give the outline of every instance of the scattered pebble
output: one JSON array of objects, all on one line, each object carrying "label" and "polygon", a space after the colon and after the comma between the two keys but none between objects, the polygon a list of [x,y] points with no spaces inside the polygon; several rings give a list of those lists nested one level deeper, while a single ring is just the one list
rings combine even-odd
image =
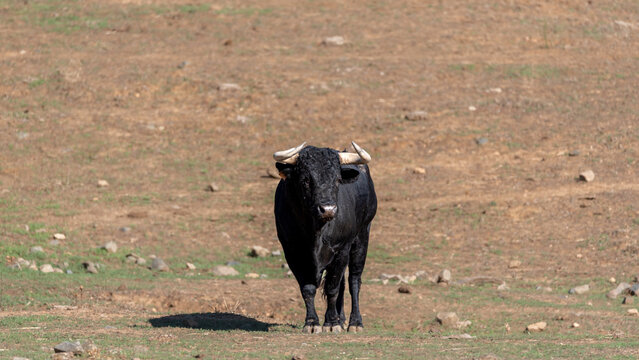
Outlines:
[{"label": "scattered pebble", "polygon": [[608,281],[611,283],[616,283],[616,279],[614,277],[610,277]]},{"label": "scattered pebble", "polygon": [[455,335],[443,336],[440,338],[445,339],[473,339],[476,337],[469,334],[465,333],[463,334]]},{"label": "scattered pebble", "polygon": [[188,262],[186,264],[186,268],[190,270],[195,270],[196,268],[197,267],[193,264]]},{"label": "scattered pebble", "polygon": [[509,288],[507,284],[506,283],[506,282],[501,283],[503,284],[498,285],[497,290],[500,291],[504,291],[509,290]]},{"label": "scattered pebble", "polygon": [[249,273],[245,274],[246,279],[247,278],[250,278],[255,279],[260,277],[260,275],[256,273]]},{"label": "scattered pebble", "polygon": [[573,157],[580,155],[580,151],[578,150],[573,150],[568,153],[568,156]]},{"label": "scattered pebble", "polygon": [[498,87],[494,88],[490,88],[486,91],[493,93],[501,93],[502,91],[502,89]]},{"label": "scattered pebble", "polygon": [[223,91],[236,91],[241,90],[241,88],[238,84],[232,83],[223,83],[218,85],[218,90]]},{"label": "scattered pebble", "polygon": [[54,272],[54,269],[52,265],[48,264],[44,264],[40,266],[39,271],[45,273],[49,273]]},{"label": "scattered pebble", "polygon": [[249,122],[250,120],[251,119],[247,116],[241,115],[237,115],[236,117],[236,121],[242,124],[245,124]]},{"label": "scattered pebble", "polygon": [[411,289],[407,286],[403,285],[398,288],[398,292],[404,294],[409,294],[411,293]]},{"label": "scattered pebble", "polygon": [[273,256],[277,257],[281,256],[281,251],[279,250],[275,250],[271,252],[271,256]]},{"label": "scattered pebble", "polygon": [[632,286],[630,284],[623,282],[618,284],[618,286],[614,289],[609,291],[606,295],[609,299],[615,299],[627,289],[628,289]]},{"label": "scattered pebble", "polygon": [[106,187],[110,186],[109,185],[109,183],[105,180],[99,180],[98,179],[97,186],[101,188]]},{"label": "scattered pebble", "polygon": [[438,276],[438,278],[437,282],[440,283],[448,283],[451,281],[452,277],[451,273],[449,270],[445,269],[443,270],[442,270]]},{"label": "scattered pebble", "polygon": [[427,120],[428,118],[428,113],[425,111],[421,111],[417,110],[419,111],[414,111],[409,113],[404,116],[405,119],[409,121],[420,121]]},{"label": "scattered pebble", "polygon": [[550,287],[537,286],[536,290],[546,292],[552,292],[552,288]]},{"label": "scattered pebble", "polygon": [[91,262],[83,262],[82,264],[86,271],[89,273],[95,274],[99,272],[98,271],[97,268],[95,264]]},{"label": "scattered pebble", "polygon": [[591,170],[587,170],[582,172],[579,174],[579,179],[582,181],[588,182],[592,182],[594,180],[595,176],[594,172]]},{"label": "scattered pebble", "polygon": [[639,316],[639,310],[635,308],[632,308],[627,310],[627,314],[630,316]]},{"label": "scattered pebble", "polygon": [[129,263],[134,263],[139,265],[143,265],[146,264],[146,260],[138,255],[131,253],[127,255],[126,256],[126,262]]},{"label": "scattered pebble", "polygon": [[188,61],[183,61],[177,65],[177,68],[180,69],[184,69],[189,63]]},{"label": "scattered pebble", "polygon": [[61,233],[57,233],[53,235],[54,239],[59,240],[65,240],[66,238],[67,237],[63,234]]},{"label": "scattered pebble", "polygon": [[127,233],[131,231],[131,228],[129,227],[120,227],[119,230],[120,231],[124,233]]},{"label": "scattered pebble", "polygon": [[43,248],[40,246],[33,246],[35,247],[31,247],[29,252],[32,253],[40,253],[44,252]]},{"label": "scattered pebble", "polygon": [[233,268],[229,266],[228,266],[219,265],[212,268],[211,271],[215,276],[235,276],[239,275],[239,272]]},{"label": "scattered pebble", "polygon": [[519,268],[521,265],[522,264],[520,260],[511,260],[509,263],[508,268],[513,269]]},{"label": "scattered pebble", "polygon": [[539,332],[544,331],[547,326],[547,323],[542,321],[543,322],[538,322],[527,326],[525,331],[528,332]]},{"label": "scattered pebble", "polygon": [[471,106],[468,107],[468,110],[472,112],[476,111],[477,109],[476,107],[471,105]]},{"label": "scattered pebble", "polygon": [[117,252],[118,247],[116,243],[113,241],[109,241],[100,248],[107,250],[109,252],[113,253]]},{"label": "scattered pebble", "polygon": [[212,182],[208,185],[207,190],[211,192],[215,192],[219,191],[219,186],[215,183]]},{"label": "scattered pebble", "polygon": [[346,40],[341,36],[334,36],[330,37],[327,37],[323,39],[322,43],[323,45],[336,46],[341,46],[346,44]]},{"label": "scattered pebble", "polygon": [[267,249],[258,245],[254,245],[256,246],[252,246],[250,251],[249,256],[254,257],[266,257],[270,255],[270,251]]},{"label": "scattered pebble", "polygon": [[419,167],[415,167],[414,169],[413,167],[413,173],[416,174],[425,174],[426,172],[427,171],[423,168]]},{"label": "scattered pebble", "polygon": [[161,258],[157,257],[155,257],[152,262],[151,267],[152,270],[154,270],[162,272],[169,271],[169,267]]},{"label": "scattered pebble", "polygon": [[443,326],[447,328],[457,328],[457,324],[459,323],[459,318],[456,313],[452,312],[439,312],[436,316],[437,321]]},{"label": "scattered pebble", "polygon": [[580,324],[576,322],[575,322],[570,326],[573,328],[579,328],[580,326]]},{"label": "scattered pebble", "polygon": [[83,353],[84,353],[84,349],[82,345],[79,341],[72,342],[66,341],[68,342],[63,342],[59,344],[54,347],[54,351],[57,353],[66,352],[68,352],[79,355]]},{"label": "scattered pebble", "polygon": [[589,291],[590,289],[588,284],[586,284],[584,285],[578,286],[570,289],[569,292],[569,294],[575,294],[580,295],[585,293]]},{"label": "scattered pebble", "polygon": [[55,239],[51,240],[49,242],[50,247],[51,246],[56,246],[60,245],[60,241]]},{"label": "scattered pebble", "polygon": [[488,139],[484,137],[479,137],[481,138],[476,138],[475,141],[477,145],[484,145],[490,141]]}]

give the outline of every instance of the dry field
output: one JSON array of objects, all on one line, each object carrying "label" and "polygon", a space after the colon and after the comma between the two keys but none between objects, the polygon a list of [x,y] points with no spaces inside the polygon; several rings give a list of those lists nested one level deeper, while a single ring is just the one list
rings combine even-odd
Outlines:
[{"label": "dry field", "polygon": [[[257,0],[205,2],[133,0],[0,0],[0,337],[0,358],[51,359],[54,346],[64,341],[89,340],[98,351],[80,356],[104,359],[270,358],[341,359],[637,358],[639,354],[639,317],[627,313],[639,304],[637,297],[607,299],[607,291],[639,275],[639,2],[634,0],[490,1],[368,1],[364,2]],[[366,330],[363,334],[301,334],[305,310],[294,279],[287,276],[283,256],[248,257],[251,245],[279,250],[272,211],[276,180],[266,173],[274,167],[271,153],[302,143],[344,149],[354,139],[374,157],[370,165],[379,200],[379,210],[373,226],[361,302]],[[380,274],[437,274],[445,268],[452,272],[452,283],[443,287],[423,278],[408,285],[410,293],[399,293],[396,281],[379,282]],[[443,327],[434,318],[444,310],[472,323],[463,329]],[[45,273],[14,265],[20,259],[61,269],[63,273]],[[216,277],[210,269],[230,262],[240,275]],[[152,254],[164,260],[170,269],[163,272],[149,270]],[[548,323],[543,332],[525,333],[526,325],[541,321]],[[146,266],[126,261],[131,252],[148,260]],[[569,289],[588,283],[590,291],[571,295]],[[579,181],[579,173],[592,169],[594,181]],[[112,240],[119,247],[115,253],[99,248]],[[345,44],[323,43],[331,36],[343,36]],[[86,272],[82,262],[96,263],[97,273]],[[488,283],[466,281],[477,276],[491,277]],[[447,338],[469,333],[470,339]],[[51,242],[57,232],[67,238]]]}]

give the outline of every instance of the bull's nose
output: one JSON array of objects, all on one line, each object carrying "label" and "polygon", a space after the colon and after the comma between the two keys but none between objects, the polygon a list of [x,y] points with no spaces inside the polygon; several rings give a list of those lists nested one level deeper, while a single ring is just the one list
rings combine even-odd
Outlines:
[{"label": "bull's nose", "polygon": [[321,217],[325,219],[330,219],[334,218],[337,210],[337,206],[335,205],[321,205],[317,207],[319,208],[318,209]]}]

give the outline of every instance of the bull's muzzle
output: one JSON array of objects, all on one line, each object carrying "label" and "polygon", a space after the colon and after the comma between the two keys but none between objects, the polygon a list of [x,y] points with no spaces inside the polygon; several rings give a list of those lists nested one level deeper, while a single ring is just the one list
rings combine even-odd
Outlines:
[{"label": "bull's muzzle", "polygon": [[337,211],[337,206],[335,205],[319,205],[318,207],[318,211],[320,215],[321,218],[328,221],[328,220],[332,220],[336,215]]}]

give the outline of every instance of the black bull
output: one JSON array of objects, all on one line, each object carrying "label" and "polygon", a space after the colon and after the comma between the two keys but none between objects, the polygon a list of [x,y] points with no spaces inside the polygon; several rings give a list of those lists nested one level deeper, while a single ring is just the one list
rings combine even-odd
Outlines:
[{"label": "black bull", "polygon": [[371,222],[376,214],[377,201],[373,183],[367,164],[349,165],[340,164],[340,157],[336,150],[309,146],[300,151],[294,164],[276,163],[282,177],[276,191],[274,211],[278,237],[282,245],[286,259],[299,285],[306,307],[304,332],[313,333],[322,331],[314,303],[315,296],[325,270],[324,288],[327,304],[323,331],[338,332],[347,327],[344,311],[345,269],[349,268],[348,280],[352,303],[348,331],[355,332],[364,330],[359,307],[359,293],[367,252]]}]

